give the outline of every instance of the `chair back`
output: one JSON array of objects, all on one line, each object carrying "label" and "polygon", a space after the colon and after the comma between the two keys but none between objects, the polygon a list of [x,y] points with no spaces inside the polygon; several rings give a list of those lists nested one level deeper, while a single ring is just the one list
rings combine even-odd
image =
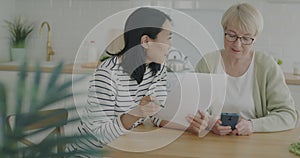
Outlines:
[{"label": "chair back", "polygon": [[[54,109],[52,110],[48,110],[40,111],[37,113],[32,114],[32,113],[21,114],[17,116],[13,114],[14,115],[11,115],[7,116],[6,121],[7,121],[8,129],[13,133],[16,127],[23,127],[24,133],[36,130],[40,130],[42,132],[32,135],[34,136],[38,135],[42,135],[43,137],[41,141],[41,142],[46,140],[54,135],[58,138],[64,134],[64,124],[65,126],[68,120],[68,111],[65,109]],[[28,146],[36,145],[39,144],[35,142],[25,137],[25,138],[21,139],[20,142]],[[65,147],[65,145],[58,143],[57,148],[57,152],[59,153],[64,151]],[[48,134],[44,136],[43,132]],[[36,119],[36,118],[41,118],[37,120]],[[33,116],[38,116],[36,117],[31,117]]]}]

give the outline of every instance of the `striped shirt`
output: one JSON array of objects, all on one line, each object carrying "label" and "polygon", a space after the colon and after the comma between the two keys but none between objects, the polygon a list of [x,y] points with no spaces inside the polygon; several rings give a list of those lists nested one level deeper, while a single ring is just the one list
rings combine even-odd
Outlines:
[{"label": "striped shirt", "polygon": [[[167,75],[166,66],[162,65],[160,70],[153,76],[148,66],[146,69],[143,80],[139,85],[136,80],[135,80],[130,77],[128,73],[123,72],[123,68],[119,65],[117,56],[108,59],[101,63],[101,64],[95,72],[90,82],[89,91],[87,102],[88,103],[85,109],[85,116],[82,116],[81,124],[78,128],[78,134],[93,134],[96,138],[92,140],[81,141],[72,145],[73,150],[79,148],[83,149],[90,148],[98,148],[114,140],[120,136],[129,132],[123,126],[120,117],[122,114],[126,113],[138,105],[141,99],[145,96],[154,96],[164,105],[167,95]],[[154,125],[159,126],[161,119],[154,116],[150,117]],[[145,121],[148,118],[142,118],[133,124],[131,128],[134,128]]]}]

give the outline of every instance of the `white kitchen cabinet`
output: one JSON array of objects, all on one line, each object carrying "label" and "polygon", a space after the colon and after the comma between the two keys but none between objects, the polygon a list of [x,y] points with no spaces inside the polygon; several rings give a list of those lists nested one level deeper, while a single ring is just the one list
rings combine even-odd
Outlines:
[{"label": "white kitchen cabinet", "polygon": [[[48,82],[51,76],[51,73],[42,73],[40,87],[40,92],[46,93],[47,85],[48,87]],[[64,108],[65,101],[63,100],[59,102],[56,102],[52,105],[46,107],[45,109],[51,109]],[[28,81],[31,81],[29,82],[34,83],[35,74],[32,72],[30,72],[28,76]],[[58,83],[60,84],[64,82],[64,74],[60,74],[60,75],[57,82]],[[45,97],[47,97],[46,95]]]},{"label": "white kitchen cabinet", "polygon": [[[8,111],[9,114],[13,113],[14,109],[14,105],[16,104],[16,98],[15,100],[16,94],[17,82],[19,78],[19,72],[17,71],[0,71],[0,81],[6,86],[7,90],[7,101],[9,106],[10,104]],[[45,92],[46,91],[47,83],[49,79],[51,74],[49,73],[42,73],[40,87],[40,92]],[[35,78],[34,72],[28,72],[26,76],[26,86],[28,91],[29,92],[25,94],[29,94],[30,90],[34,83],[34,76]],[[64,101],[62,102],[58,102],[46,108],[47,109],[61,108],[64,107]],[[26,105],[23,110],[26,112],[29,104],[29,100],[27,99],[28,100],[24,100]],[[59,78],[58,82],[62,83],[64,80],[64,75],[61,75]],[[44,95],[41,93],[40,93],[40,95]]]},{"label": "white kitchen cabinet", "polygon": [[[7,101],[8,105],[15,105],[15,99],[14,99],[16,94],[14,89],[15,89],[16,86],[18,73],[14,71],[0,71],[0,82],[4,84],[7,90]],[[13,109],[12,106],[9,106],[8,113],[12,113]]]}]

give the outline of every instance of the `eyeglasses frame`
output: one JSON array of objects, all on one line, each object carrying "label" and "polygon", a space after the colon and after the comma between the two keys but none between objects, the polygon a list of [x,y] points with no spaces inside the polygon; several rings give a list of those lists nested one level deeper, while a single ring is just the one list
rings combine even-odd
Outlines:
[{"label": "eyeglasses frame", "polygon": [[[231,35],[228,33],[224,33],[224,36],[227,41],[231,42],[235,42],[239,39],[243,38],[245,36],[239,36],[235,35],[236,37],[237,38],[233,41],[228,40],[226,37],[226,35]],[[252,40],[250,44],[244,44],[242,41],[241,39],[240,42],[244,45],[249,45],[253,44],[253,43],[255,39],[250,37],[248,37]]]}]

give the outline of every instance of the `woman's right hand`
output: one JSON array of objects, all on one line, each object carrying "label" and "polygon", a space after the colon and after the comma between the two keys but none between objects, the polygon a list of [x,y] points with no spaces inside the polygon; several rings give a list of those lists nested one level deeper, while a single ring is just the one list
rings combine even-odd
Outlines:
[{"label": "woman's right hand", "polygon": [[138,117],[144,117],[151,116],[155,114],[161,110],[161,105],[158,105],[153,102],[154,100],[158,100],[154,97],[148,96],[144,96],[141,100],[139,104],[133,109],[128,112],[128,114]]},{"label": "woman's right hand", "polygon": [[186,129],[192,133],[197,134],[197,135],[201,132],[207,128],[208,124],[208,116],[204,113],[198,110],[198,116],[188,115],[186,118],[190,124],[190,126]]},{"label": "woman's right hand", "polygon": [[212,129],[212,132],[218,135],[227,135],[231,133],[232,132],[231,127],[232,126],[221,126],[222,123],[221,120],[217,120],[217,122],[215,124]]}]

